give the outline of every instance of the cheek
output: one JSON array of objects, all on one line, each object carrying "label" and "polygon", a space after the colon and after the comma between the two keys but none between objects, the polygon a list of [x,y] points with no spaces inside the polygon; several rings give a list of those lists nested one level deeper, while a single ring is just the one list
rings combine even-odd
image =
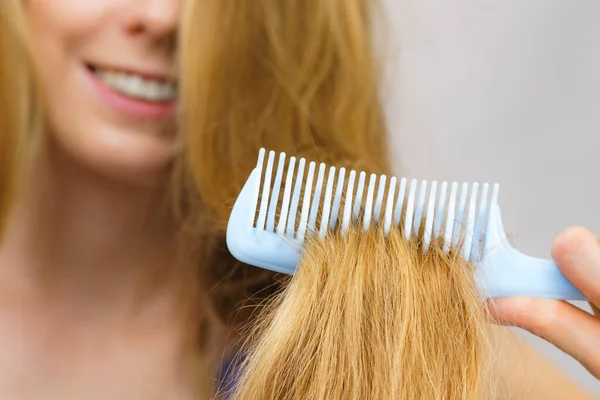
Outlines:
[{"label": "cheek", "polygon": [[82,18],[77,18],[78,13],[70,7],[77,0],[29,0],[27,12],[33,47],[34,56],[42,83],[44,87],[52,115],[61,103],[68,103],[75,104],[74,100],[73,85],[69,83],[73,78],[74,56],[77,52],[79,38],[84,38],[86,34],[86,26],[90,25],[90,21]]},{"label": "cheek", "polygon": [[97,30],[104,14],[96,8],[88,9],[84,6],[98,1],[56,0],[29,0],[26,7],[30,30],[33,36],[33,43],[38,51],[48,46],[54,49],[59,49],[66,53],[78,47],[80,41],[85,42],[85,38]]},{"label": "cheek", "polygon": [[38,0],[29,1],[28,18],[34,52],[34,57],[44,90],[48,115],[50,131],[54,133],[66,134],[76,129],[88,117],[83,106],[81,94],[78,94],[76,82],[76,62],[74,57],[77,47],[77,33],[81,28],[71,23],[73,18],[67,6],[71,1],[59,0],[52,1]]}]

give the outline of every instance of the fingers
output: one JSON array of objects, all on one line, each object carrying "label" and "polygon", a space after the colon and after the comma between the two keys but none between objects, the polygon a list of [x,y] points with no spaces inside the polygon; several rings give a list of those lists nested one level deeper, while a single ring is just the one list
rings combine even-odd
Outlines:
[{"label": "fingers", "polygon": [[572,356],[591,372],[596,378],[600,379],[600,320],[588,313],[566,302],[547,299],[543,299],[519,297],[498,299],[491,302],[490,313],[497,323],[522,327],[528,331],[545,339]]},{"label": "fingers", "polygon": [[564,301],[520,297],[497,299],[490,302],[490,313],[497,323],[522,327],[528,331],[547,340],[575,358],[597,378],[600,379],[600,240],[585,228],[575,227],[566,230],[556,239],[552,251],[552,255],[562,273],[586,295],[592,305],[592,309],[596,317]]},{"label": "fingers", "polygon": [[584,228],[578,227],[574,227],[566,230],[556,239],[552,251],[552,256],[556,262],[558,267],[567,278],[576,286],[580,289],[583,293],[596,307],[600,307],[600,242],[597,237]]}]

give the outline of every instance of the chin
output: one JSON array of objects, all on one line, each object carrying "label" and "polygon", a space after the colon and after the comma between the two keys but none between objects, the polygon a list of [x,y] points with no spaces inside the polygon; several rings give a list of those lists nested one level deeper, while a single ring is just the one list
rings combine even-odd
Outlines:
[{"label": "chin", "polygon": [[172,170],[173,160],[171,159],[160,164],[156,163],[134,163],[129,160],[118,160],[110,159],[100,165],[95,165],[95,170],[98,174],[120,186],[124,185],[133,188],[149,188],[161,188],[165,186]]},{"label": "chin", "polygon": [[69,135],[69,130],[63,130],[63,135],[55,135],[51,148],[52,158],[65,165],[67,170],[72,169],[85,171],[114,183],[135,187],[158,187],[166,185],[177,152],[176,139],[172,136],[153,134],[145,132],[121,130],[108,127],[101,130],[87,130],[87,135]]},{"label": "chin", "polygon": [[121,148],[116,152],[114,148],[106,149],[98,148],[96,154],[90,156],[87,160],[83,160],[99,174],[114,181],[131,186],[148,187],[164,186],[172,169],[174,158],[174,152],[160,146],[152,147],[145,143],[139,146],[128,148]]}]

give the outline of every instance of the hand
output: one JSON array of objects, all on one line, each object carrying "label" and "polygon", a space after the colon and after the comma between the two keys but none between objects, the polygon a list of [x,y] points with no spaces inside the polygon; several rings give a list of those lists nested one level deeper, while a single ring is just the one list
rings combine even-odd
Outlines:
[{"label": "hand", "polygon": [[590,373],[600,380],[600,239],[584,228],[574,227],[568,229],[557,238],[552,249],[552,256],[561,271],[590,301],[594,315],[563,301],[522,297],[495,299],[491,302],[490,312],[498,324],[518,326],[552,343],[579,361]]}]

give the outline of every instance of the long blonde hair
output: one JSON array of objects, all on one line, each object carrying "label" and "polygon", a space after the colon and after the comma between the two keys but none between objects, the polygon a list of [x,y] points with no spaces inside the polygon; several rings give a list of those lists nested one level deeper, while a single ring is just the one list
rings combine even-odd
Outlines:
[{"label": "long blonde hair", "polygon": [[4,227],[9,208],[14,196],[17,182],[19,139],[23,132],[22,121],[19,115],[19,109],[21,98],[17,83],[19,79],[19,69],[25,67],[22,62],[23,58],[22,50],[24,46],[18,46],[23,39],[16,28],[18,15],[16,11],[16,4],[11,0],[7,0],[0,5],[0,235]]},{"label": "long blonde hair", "polygon": [[442,243],[435,243],[425,255],[417,238],[407,242],[400,230],[394,226],[386,237],[381,226],[375,226],[365,233],[361,227],[352,227],[347,234],[332,233],[324,240],[312,238],[303,254],[302,261],[285,291],[271,304],[270,311],[264,315],[247,345],[248,349],[232,399],[261,399],[284,400],[313,399],[343,400],[360,399],[402,399],[439,400],[443,399],[482,400],[493,398],[494,386],[491,379],[490,346],[483,303],[479,298],[473,275],[473,266],[463,261],[457,252],[444,253]]},{"label": "long blonde hair", "polygon": [[22,1],[18,0],[3,0],[0,4],[0,234],[6,220],[10,207],[28,166],[26,161],[30,154],[29,148],[31,144],[35,142],[32,138],[32,132],[40,130],[43,118],[43,95],[36,75]]},{"label": "long blonde hair", "polygon": [[[264,147],[332,164],[385,173],[389,172],[384,119],[379,96],[379,65],[373,48],[373,34],[377,0],[206,0],[185,2],[180,40],[182,77],[181,87],[182,125],[186,143],[184,158],[187,166],[184,170],[192,172],[191,185],[184,197],[189,203],[190,193],[199,193],[202,212],[186,214],[210,216],[210,223],[204,218],[194,225],[209,226],[213,233],[203,243],[212,242],[213,256],[203,278],[218,312],[228,322],[241,325],[254,315],[250,303],[258,304],[274,290],[264,290],[276,284],[271,273],[237,263],[227,252],[224,243],[224,226],[234,201],[255,162],[258,149]],[[233,308],[243,310],[232,315]]]},{"label": "long blonde hair", "polygon": [[331,163],[362,166],[377,170],[388,170],[383,119],[378,95],[379,73],[373,50],[372,37],[373,0],[206,0],[201,2],[189,1],[186,5],[181,42],[183,122],[187,143],[187,157],[204,204],[216,211],[221,220],[226,220],[230,208],[255,161],[258,148],[265,147]]}]

